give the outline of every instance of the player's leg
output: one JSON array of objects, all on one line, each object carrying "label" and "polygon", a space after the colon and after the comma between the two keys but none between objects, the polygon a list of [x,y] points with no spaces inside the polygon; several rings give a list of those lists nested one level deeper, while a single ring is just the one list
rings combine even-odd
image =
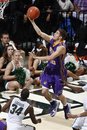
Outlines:
[{"label": "player's leg", "polygon": [[49,91],[49,87],[52,83],[52,77],[46,74],[44,75],[43,75],[41,79],[41,83],[43,88],[42,90],[42,94],[50,103],[50,108],[49,112],[50,110],[50,115],[53,116],[56,114],[58,106],[58,102],[54,99],[53,100],[52,96]]},{"label": "player's leg", "polygon": [[63,90],[63,85],[59,77],[57,76],[55,76],[55,86],[53,86],[53,88],[55,95],[56,95],[63,105],[64,115],[67,120],[68,118],[67,114],[70,113],[70,107],[68,103],[67,104],[67,100],[66,97],[62,94]]}]

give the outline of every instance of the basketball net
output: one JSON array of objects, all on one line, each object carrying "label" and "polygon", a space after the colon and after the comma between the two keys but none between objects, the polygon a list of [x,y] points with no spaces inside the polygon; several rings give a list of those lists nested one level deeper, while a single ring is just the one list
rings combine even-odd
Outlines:
[{"label": "basketball net", "polygon": [[4,19],[3,14],[4,14],[4,10],[9,3],[9,0],[0,0],[0,19]]}]

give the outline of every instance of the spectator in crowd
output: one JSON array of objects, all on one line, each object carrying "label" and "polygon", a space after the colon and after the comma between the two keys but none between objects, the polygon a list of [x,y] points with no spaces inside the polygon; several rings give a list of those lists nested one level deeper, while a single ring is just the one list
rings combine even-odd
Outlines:
[{"label": "spectator in crowd", "polygon": [[6,46],[11,45],[13,46],[14,50],[18,50],[17,49],[14,42],[10,40],[10,37],[8,32],[3,32],[5,33],[2,33],[1,37],[0,40],[1,38],[0,47],[0,58],[3,54],[4,50]]},{"label": "spectator in crowd", "polygon": [[[33,64],[34,58],[33,60],[32,54],[31,56],[29,52],[28,63],[28,69],[31,70],[32,70]],[[37,49],[40,47],[41,43],[37,42],[33,48],[31,52],[35,54],[37,53]]]},{"label": "spectator in crowd", "polygon": [[81,26],[85,27],[83,26],[86,25],[87,21],[87,1],[85,0],[73,0],[74,10],[73,14],[71,15],[74,17],[71,17],[72,21],[72,25],[76,33],[76,40],[77,38],[79,43],[78,32],[80,32],[80,30],[79,30]]},{"label": "spectator in crowd", "polygon": [[5,70],[5,69],[8,64],[12,59],[13,53],[14,53],[14,49],[12,45],[8,45],[5,49],[5,50],[2,57],[0,59],[0,72],[4,74]]},{"label": "spectator in crowd", "polygon": [[73,3],[69,0],[57,0],[59,5],[61,9],[61,10],[66,11],[73,11],[74,9]]},{"label": "spectator in crowd", "polygon": [[[32,68],[33,68],[31,72],[32,74],[32,76],[34,80],[34,84],[37,86],[41,85],[40,84],[40,76],[45,68],[47,64],[47,62],[46,61],[42,61],[37,59],[33,59],[33,61]],[[41,45],[40,44],[39,48],[36,49],[36,53],[33,53],[37,56],[46,56],[48,54],[48,50],[45,46]],[[27,63],[31,63],[30,59],[31,60],[30,58],[29,58],[29,62]],[[32,57],[33,58],[31,54],[31,52],[29,56],[30,57]]]},{"label": "spectator in crowd", "polygon": [[[5,50],[6,46],[11,45],[12,45],[13,49],[16,50],[17,50],[17,49],[14,42],[11,40],[10,39],[9,33],[8,32],[4,32],[4,34],[3,32],[1,36],[0,49],[0,58],[3,54],[4,50]],[[20,52],[22,56],[21,55],[21,61],[24,61],[22,59],[25,58],[25,52],[21,49],[20,48]]]},{"label": "spectator in crowd", "polygon": [[87,67],[80,67],[75,71],[74,71],[67,69],[67,79],[71,79],[69,78],[70,76],[72,81],[75,80],[85,80],[85,78],[84,74],[87,74]]},{"label": "spectator in crowd", "polygon": [[5,48],[9,43],[9,34],[7,33],[3,33],[1,36],[0,49],[0,58],[2,56]]},{"label": "spectator in crowd", "polygon": [[67,70],[67,75],[68,77],[66,78],[72,77],[72,80],[78,80],[82,78],[83,76],[81,75],[87,74],[87,66],[85,64],[81,63],[79,62],[81,61],[77,61],[74,56],[74,54],[68,53],[67,54],[65,58],[65,66]]},{"label": "spectator in crowd", "polygon": [[[44,70],[45,65],[44,67],[45,63],[46,62],[39,61],[41,60],[33,59],[34,60],[32,66],[30,66],[34,68],[34,74],[33,72],[34,76],[40,76],[40,73],[41,75],[43,68]],[[47,48],[42,45],[40,45],[39,48],[36,49],[35,55],[38,56],[46,56],[48,52]],[[28,64],[29,62],[29,66],[31,61],[30,60],[31,60],[30,57],[34,58],[31,56],[33,55],[29,55],[29,61]],[[33,53],[34,53],[34,52],[33,51]]]},{"label": "spectator in crowd", "polygon": [[31,85],[33,81],[31,77],[30,76],[30,72],[28,77],[25,76],[27,75],[27,71],[24,69],[23,68],[20,61],[20,55],[21,55],[19,50],[15,50],[17,51],[14,51],[13,58],[11,62],[10,61],[6,68],[5,73],[3,77],[3,78],[5,81],[5,88],[9,90],[15,90],[19,88],[28,87]]},{"label": "spectator in crowd", "polygon": [[[54,32],[58,26],[58,24],[59,18],[58,20],[59,16],[58,18],[58,12],[57,12],[59,7],[57,1],[58,0],[35,0],[34,5],[38,7],[40,11],[40,15],[38,19],[37,18],[36,23],[40,25],[40,28],[43,28],[41,29],[49,34],[51,34],[51,32]],[[55,26],[52,25],[56,24],[55,25]],[[54,19],[55,17],[55,21]],[[49,29],[46,29],[47,28]]]},{"label": "spectator in crowd", "polygon": [[24,130],[26,129],[25,125],[22,124],[22,121],[27,114],[29,114],[29,115],[31,119],[34,124],[41,123],[41,119],[36,119],[34,114],[34,110],[32,106],[29,104],[28,100],[29,94],[29,90],[26,88],[24,88],[21,92],[20,98],[18,98],[16,97],[11,99],[3,106],[1,110],[4,111],[8,110],[7,109],[9,110],[7,118],[7,130],[12,130],[10,129],[15,130]]},{"label": "spectator in crowd", "polygon": [[3,76],[6,69],[6,67],[8,64],[12,59],[13,54],[14,50],[12,45],[8,45],[5,49],[3,55],[0,59],[0,82],[1,86],[0,87],[0,91],[1,91],[5,90],[4,85],[4,83]]},{"label": "spectator in crowd", "polygon": [[66,11],[61,13],[63,17],[63,20],[61,24],[60,22],[60,26],[61,26],[67,30],[69,37],[73,37],[75,34],[75,33],[72,27],[71,22],[70,16],[71,16],[73,9],[74,11],[74,6],[72,2],[69,0],[57,0],[60,7],[60,11]]},{"label": "spectator in crowd", "polygon": [[79,0],[74,0],[74,4],[78,9],[79,7],[79,12],[81,10],[85,10],[83,11],[87,10],[87,1],[85,0],[81,0],[77,1]]},{"label": "spectator in crowd", "polygon": [[59,25],[60,17],[59,16],[58,9],[59,11],[59,6],[57,2],[57,0],[52,0],[54,1],[49,0],[45,2],[46,4],[44,8],[45,9],[41,11],[45,12],[42,14],[42,18],[44,15],[44,19],[42,19],[42,22],[44,22],[45,27],[44,25],[44,30],[42,30],[48,34],[52,34],[50,33],[55,32]]},{"label": "spectator in crowd", "polygon": [[[32,6],[32,0],[19,0],[17,1],[9,1],[9,3],[6,7],[4,11],[4,18],[6,22],[6,26],[7,25],[5,30],[9,32],[10,35],[12,40],[16,43],[19,44],[28,40],[29,40],[30,36],[31,35],[27,35],[31,33],[26,29],[29,28],[30,25],[29,22],[27,23],[26,13],[28,8],[31,6]],[[25,30],[27,31],[24,31]]]},{"label": "spectator in crowd", "polygon": [[76,49],[76,53],[79,59],[86,60],[87,60],[87,25],[84,26],[84,25],[80,27],[79,26],[78,39],[78,43],[79,43],[77,48]]}]

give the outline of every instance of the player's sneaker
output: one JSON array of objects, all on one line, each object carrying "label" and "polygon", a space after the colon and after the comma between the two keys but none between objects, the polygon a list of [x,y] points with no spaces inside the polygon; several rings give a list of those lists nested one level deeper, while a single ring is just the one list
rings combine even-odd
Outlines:
[{"label": "player's sneaker", "polygon": [[70,104],[66,104],[68,105],[64,106],[63,110],[64,110],[65,119],[68,119],[68,115],[67,117],[68,113],[72,113],[70,111],[71,107]]},{"label": "player's sneaker", "polygon": [[58,108],[59,108],[59,104],[60,104],[58,101],[54,100],[51,102],[50,113],[51,118],[52,117],[55,116],[56,113]]}]

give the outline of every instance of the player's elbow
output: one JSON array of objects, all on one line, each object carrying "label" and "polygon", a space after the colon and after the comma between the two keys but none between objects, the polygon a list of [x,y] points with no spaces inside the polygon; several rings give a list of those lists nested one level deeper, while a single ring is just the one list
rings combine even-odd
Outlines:
[{"label": "player's elbow", "polygon": [[51,56],[47,56],[47,61],[51,61],[53,58]]},{"label": "player's elbow", "polygon": [[62,47],[62,50],[60,55],[63,54],[67,53],[66,52],[66,51],[65,47]]},{"label": "player's elbow", "polygon": [[37,30],[39,31],[37,32],[40,37],[42,37],[42,31],[41,30]]}]

